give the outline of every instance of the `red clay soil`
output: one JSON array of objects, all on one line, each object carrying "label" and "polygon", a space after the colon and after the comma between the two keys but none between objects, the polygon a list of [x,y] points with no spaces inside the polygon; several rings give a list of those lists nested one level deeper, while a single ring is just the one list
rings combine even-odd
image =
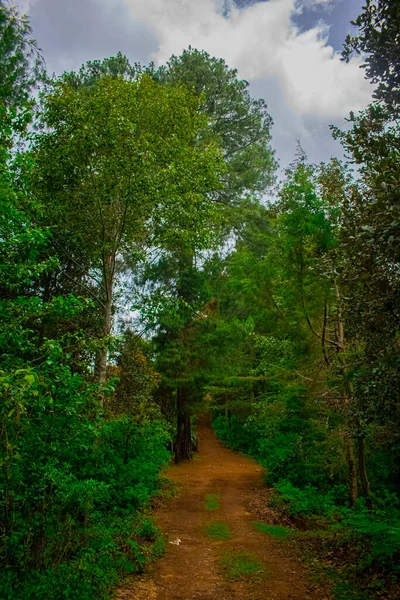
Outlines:
[{"label": "red clay soil", "polygon": [[[322,600],[323,596],[313,585],[304,566],[296,558],[290,547],[290,542],[282,542],[256,530],[252,524],[258,517],[248,511],[250,495],[263,487],[261,469],[253,460],[228,450],[217,440],[206,418],[198,423],[199,451],[194,460],[170,467],[165,475],[178,484],[179,494],[155,514],[157,524],[168,536],[165,556],[155,563],[149,573],[140,578],[134,578],[118,590],[116,599],[121,600],[313,600]],[[221,557],[226,550],[250,553],[264,566],[264,572],[257,577],[230,582],[221,566]],[[206,529],[210,522],[225,522],[233,534],[231,540],[217,541],[208,536]],[[219,495],[219,507],[212,511],[205,509],[206,495]],[[181,543],[177,545],[170,543],[179,539]]]}]

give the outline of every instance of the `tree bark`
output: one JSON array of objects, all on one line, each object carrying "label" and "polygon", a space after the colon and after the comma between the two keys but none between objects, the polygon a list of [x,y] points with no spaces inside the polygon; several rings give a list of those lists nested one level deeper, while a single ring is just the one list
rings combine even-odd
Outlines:
[{"label": "tree bark", "polygon": [[[177,388],[177,430],[175,448],[175,462],[178,463],[184,460],[191,460],[193,448],[191,430],[190,413],[188,408],[191,394],[190,383],[178,383]],[[180,257],[180,266],[179,283],[177,289],[179,298],[183,299],[186,303],[191,304],[193,300],[193,293],[191,277],[194,263],[194,252],[187,250],[182,250]],[[190,353],[190,347],[187,347],[185,339],[188,330],[192,322],[192,317],[189,317],[181,332],[181,337],[183,348],[185,353]],[[186,360],[179,365],[177,374],[178,380],[189,377],[189,373],[184,370],[189,368]]]},{"label": "tree bark", "polygon": [[358,466],[361,486],[362,494],[365,500],[366,505],[369,511],[373,509],[373,505],[370,493],[370,486],[367,474],[365,455],[365,439],[361,435],[358,439]]},{"label": "tree bark", "polygon": [[344,435],[344,440],[346,456],[348,466],[349,474],[349,494],[350,506],[354,506],[358,498],[358,494],[357,473],[356,464],[352,439],[348,431]]},{"label": "tree bark", "polygon": [[192,453],[191,424],[190,415],[187,409],[188,400],[187,397],[187,390],[184,386],[180,385],[177,390],[177,431],[175,447],[175,463],[179,463],[185,460],[190,460]]},{"label": "tree bark", "polygon": [[[106,343],[99,353],[99,358],[98,379],[99,383],[105,383],[106,379],[107,367],[108,343],[107,345]],[[110,297],[106,299],[105,306],[104,318],[103,329],[104,336],[108,336],[111,332],[112,314],[112,296],[110,293]]]},{"label": "tree bark", "polygon": [[[365,456],[365,441],[363,435],[360,436],[361,424],[359,416],[354,419],[354,424],[356,427],[359,435],[358,440],[358,472],[360,480],[362,494],[365,499],[366,505],[370,511],[372,508],[372,500],[370,494],[370,488],[367,474],[367,470]],[[338,317],[338,352],[344,352],[345,346],[344,328],[340,306],[341,299],[338,286],[336,286],[336,292],[339,306]],[[342,369],[344,381],[344,386],[346,397],[346,404],[353,403],[353,398],[351,386],[346,376],[346,368],[344,362],[343,363]],[[357,485],[354,482],[350,485]],[[354,463],[354,456],[352,460]]]},{"label": "tree bark", "polygon": [[[103,258],[103,282],[105,293],[104,311],[103,320],[103,334],[106,339],[111,334],[112,324],[112,312],[113,290],[113,286],[115,270],[115,253]],[[98,355],[98,382],[101,384],[105,383],[107,374],[107,365],[108,351],[109,347],[107,342],[105,342]],[[103,405],[103,397],[99,400],[102,407]]]}]

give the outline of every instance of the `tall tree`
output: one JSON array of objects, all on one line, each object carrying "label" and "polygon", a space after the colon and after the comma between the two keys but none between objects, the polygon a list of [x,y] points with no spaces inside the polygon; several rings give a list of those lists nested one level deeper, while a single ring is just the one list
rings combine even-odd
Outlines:
[{"label": "tall tree", "polygon": [[400,0],[366,0],[362,13],[351,23],[360,31],[354,36],[348,35],[346,41],[343,53],[343,59],[348,61],[354,51],[365,56],[365,62],[361,67],[365,68],[366,76],[373,84],[377,84],[374,94],[375,98],[389,106],[392,114],[399,116],[400,104]]},{"label": "tall tree", "polygon": [[230,69],[224,60],[212,57],[205,51],[190,48],[183,52],[181,56],[172,56],[165,66],[161,66],[154,74],[155,79],[166,85],[182,84],[202,98],[202,111],[208,116],[209,126],[203,133],[203,137],[215,139],[223,150],[225,159],[228,165],[223,189],[219,190],[215,199],[226,202],[238,202],[244,193],[252,193],[263,194],[274,181],[276,164],[271,146],[271,136],[272,118],[268,112],[265,100],[255,99],[250,95],[248,82],[238,79],[237,69]]},{"label": "tall tree", "polygon": [[[358,376],[354,379],[355,393],[365,421],[384,428],[389,438],[395,441],[400,415],[396,393],[399,383],[400,354],[398,341],[400,313],[400,281],[398,276],[400,261],[400,72],[400,2],[396,0],[368,0],[359,16],[353,23],[358,29],[357,35],[347,38],[343,58],[347,61],[354,50],[365,55],[363,67],[367,78],[375,85],[374,102],[358,116],[351,115],[352,127],[345,133],[334,128],[334,135],[340,139],[352,162],[357,164],[359,175],[358,194],[352,195],[342,206],[343,215],[341,231],[340,275],[342,284],[347,289],[343,313],[349,334],[356,343],[357,349],[353,367]],[[366,427],[359,431],[361,443],[366,437]],[[366,480],[363,485],[366,491],[368,486]]]},{"label": "tall tree", "polygon": [[[272,122],[264,100],[253,100],[248,90],[248,83],[239,79],[236,70],[230,69],[222,59],[213,58],[205,52],[189,48],[179,57],[173,56],[168,63],[153,73],[153,77],[165,86],[183,85],[200,98],[202,112],[207,118],[207,126],[202,130],[196,143],[212,141],[221,147],[226,166],[222,179],[223,184],[209,191],[208,197],[215,205],[224,207],[225,227],[221,227],[222,223],[212,217],[202,224],[201,231],[208,229],[208,247],[216,246],[229,236],[239,221],[237,217],[243,197],[248,194],[262,195],[272,183],[276,164],[270,142],[270,130]],[[196,316],[201,310],[201,302],[206,303],[211,299],[205,298],[199,282],[202,278],[197,265],[201,262],[201,253],[205,245],[193,240],[186,244],[164,246],[165,250],[162,261],[167,261],[174,284],[174,293],[179,313],[174,327],[164,330],[164,340],[158,335],[160,353],[175,358],[175,395],[177,419],[177,434],[175,448],[175,458],[177,462],[191,457],[190,402],[200,394],[195,379],[197,361],[192,330],[196,325]],[[159,285],[169,285],[164,278],[159,278]],[[160,360],[172,375],[170,369],[161,355]],[[234,206],[238,213],[231,212]]]},{"label": "tall tree", "polygon": [[8,106],[19,107],[28,100],[31,89],[43,78],[44,63],[36,42],[32,37],[32,30],[27,15],[21,16],[15,7],[3,2],[0,6],[0,54],[1,58],[0,69],[0,101]]},{"label": "tall tree", "polygon": [[91,85],[71,85],[71,75],[64,76],[54,84],[53,92],[43,98],[42,132],[37,136],[35,145],[36,169],[34,184],[36,193],[46,207],[46,218],[54,225],[54,236],[64,253],[69,253],[72,261],[79,257],[83,288],[89,279],[97,283],[96,301],[101,307],[104,344],[98,359],[98,375],[100,383],[106,380],[108,340],[112,330],[113,299],[119,258],[128,254],[145,239],[155,240],[160,235],[170,236],[179,235],[180,221],[191,221],[195,213],[195,199],[202,196],[218,182],[219,151],[212,142],[201,146],[192,143],[205,120],[198,112],[198,99],[181,87],[167,88],[156,83],[145,75],[132,82],[121,76],[106,75],[94,79]]}]

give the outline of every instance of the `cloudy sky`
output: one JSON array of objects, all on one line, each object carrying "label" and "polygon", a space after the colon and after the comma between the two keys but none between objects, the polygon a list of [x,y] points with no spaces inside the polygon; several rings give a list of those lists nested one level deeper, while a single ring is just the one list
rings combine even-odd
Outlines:
[{"label": "cloudy sky", "polygon": [[360,58],[355,58],[348,64],[341,62],[339,54],[346,36],[352,29],[350,23],[361,11],[362,0],[20,0],[17,5],[29,14],[36,38],[43,51],[49,71],[59,73],[65,70],[78,69],[83,62],[114,55],[120,50],[132,60],[145,64],[152,60],[158,65],[190,45],[225,59],[230,66],[238,69],[240,77],[249,81],[252,95],[265,98],[274,121],[273,144],[283,167],[292,160],[297,140],[301,141],[311,161],[327,160],[332,155],[341,155],[340,145],[331,138],[329,130],[330,122],[343,127],[350,110],[356,112],[370,103],[371,89],[360,68]]}]

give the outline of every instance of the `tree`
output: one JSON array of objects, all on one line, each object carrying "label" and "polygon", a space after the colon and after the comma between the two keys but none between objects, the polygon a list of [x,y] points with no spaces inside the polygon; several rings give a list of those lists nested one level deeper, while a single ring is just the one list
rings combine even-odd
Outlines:
[{"label": "tree", "polygon": [[31,90],[43,76],[44,63],[36,42],[31,36],[32,30],[27,15],[21,16],[14,6],[6,6],[3,2],[0,6],[0,54],[1,58],[0,71],[0,103],[8,106],[19,107],[27,101]]},{"label": "tree", "polygon": [[205,296],[201,283],[203,276],[198,265],[202,263],[202,251],[215,248],[230,236],[239,219],[233,208],[239,213],[244,196],[250,194],[262,195],[271,184],[276,164],[270,144],[270,129],[272,122],[264,100],[255,100],[249,94],[247,82],[238,79],[237,71],[229,69],[223,60],[211,57],[205,52],[189,48],[179,57],[173,56],[167,64],[153,73],[155,80],[168,87],[182,84],[201,99],[201,109],[207,120],[207,126],[200,131],[197,143],[207,143],[211,141],[221,147],[226,167],[222,177],[223,184],[209,190],[207,196],[214,206],[225,209],[210,214],[208,219],[204,219],[199,228],[205,237],[196,241],[191,234],[184,243],[169,243],[165,245],[160,264],[152,273],[160,275],[157,283],[167,289],[169,298],[174,300],[176,318],[173,325],[168,317],[157,337],[159,360],[173,389],[174,400],[176,404],[177,432],[174,458],[178,462],[191,456],[190,404],[199,396],[204,388],[204,378],[195,376],[201,369],[195,346],[196,335],[192,335],[198,324],[197,318],[203,307],[210,299]]},{"label": "tree", "polygon": [[[20,599],[46,596],[91,598],[108,596],[119,576],[142,566],[145,558],[140,549],[142,543],[132,542],[140,522],[132,518],[156,489],[160,469],[168,460],[167,444],[168,436],[156,410],[139,423],[125,414],[112,415],[106,408],[100,419],[98,403],[99,388],[90,377],[92,341],[78,323],[87,320],[91,300],[75,294],[76,280],[58,296],[45,289],[48,279],[56,279],[64,263],[55,253],[53,236],[61,222],[52,219],[57,210],[43,212],[44,206],[48,209],[52,199],[42,196],[40,204],[32,189],[34,156],[17,148],[15,142],[19,137],[27,146],[26,127],[31,121],[33,102],[29,95],[32,78],[22,71],[30,66],[24,59],[24,42],[5,45],[0,39],[1,66],[9,79],[1,81],[0,122],[0,493],[0,585],[2,597]],[[144,370],[144,377],[150,376],[134,400],[145,403],[150,393],[151,375]],[[17,30],[14,21],[5,34],[24,34],[28,29]],[[112,391],[112,382],[107,388],[102,387],[102,394]],[[122,382],[127,379],[123,364],[121,368]]]},{"label": "tree", "polygon": [[154,74],[155,79],[166,85],[173,86],[183,84],[197,95],[203,98],[202,111],[208,116],[209,127],[202,133],[203,137],[214,139],[222,149],[228,166],[223,187],[216,196],[216,200],[228,203],[237,203],[245,193],[262,194],[273,184],[276,164],[271,146],[271,135],[272,119],[267,110],[266,101],[252,98],[248,89],[248,82],[238,79],[237,70],[229,68],[223,59],[212,57],[204,51],[189,48],[183,52],[181,56],[172,56],[165,66],[161,66]]},{"label": "tree", "polygon": [[343,54],[343,60],[349,61],[352,53],[365,54],[365,61],[362,66],[366,72],[366,78],[370,79],[372,83],[377,84],[374,94],[376,100],[384,102],[389,108],[393,116],[399,116],[400,102],[400,0],[366,0],[363,11],[352,24],[360,30],[357,36],[347,36]]},{"label": "tree", "polygon": [[219,153],[214,143],[195,145],[193,141],[205,119],[198,114],[198,100],[182,87],[169,88],[159,85],[145,75],[134,81],[128,81],[122,76],[101,76],[90,85],[71,85],[71,75],[66,75],[55,83],[53,91],[43,99],[42,131],[38,134],[34,147],[36,166],[34,184],[36,193],[46,207],[46,218],[54,225],[54,236],[61,249],[81,267],[82,287],[87,288],[87,280],[94,280],[97,285],[95,301],[101,306],[104,344],[98,359],[98,375],[100,383],[106,380],[108,340],[111,333],[114,292],[119,259],[129,254],[146,238],[151,245],[162,236],[166,238],[179,238],[185,224],[194,230],[197,212],[201,216],[200,204],[196,202],[211,188],[218,185]]},{"label": "tree", "polygon": [[[356,342],[357,352],[353,360],[353,368],[357,375],[353,380],[355,396],[364,422],[384,429],[389,439],[397,440],[396,431],[400,417],[397,397],[399,365],[398,326],[400,315],[400,289],[398,273],[400,262],[400,213],[399,209],[400,179],[400,128],[399,124],[400,88],[400,5],[399,1],[369,0],[353,24],[359,29],[358,35],[347,38],[343,58],[347,61],[352,51],[365,54],[364,68],[367,76],[376,87],[374,92],[375,102],[352,120],[352,127],[345,133],[334,128],[334,136],[340,139],[352,162],[357,164],[360,175],[357,194],[351,195],[348,201],[342,205],[343,217],[341,229],[340,280],[346,291],[343,314],[349,336]],[[367,436],[365,425],[359,433],[361,441]]]},{"label": "tree", "polygon": [[96,86],[101,78],[108,76],[114,78],[121,78],[127,81],[135,81],[143,72],[142,66],[138,63],[131,65],[129,59],[119,51],[116,56],[107,58],[100,60],[89,61],[83,65],[77,72],[74,71],[63,74],[65,79],[72,88],[77,89],[82,86]]}]

